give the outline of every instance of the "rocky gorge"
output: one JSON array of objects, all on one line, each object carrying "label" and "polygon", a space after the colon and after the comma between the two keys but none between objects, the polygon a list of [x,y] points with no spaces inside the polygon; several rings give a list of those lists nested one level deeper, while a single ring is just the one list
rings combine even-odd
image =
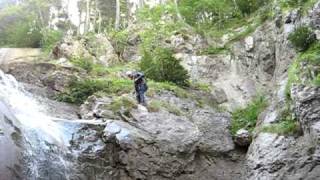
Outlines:
[{"label": "rocky gorge", "polygon": [[[240,179],[257,180],[300,179],[313,180],[320,179],[320,90],[314,79],[319,76],[318,51],[317,42],[306,51],[297,50],[289,37],[302,25],[310,27],[314,41],[320,40],[320,2],[315,2],[310,6],[281,10],[278,0],[272,3],[272,17],[258,24],[253,17],[252,23],[225,33],[218,37],[209,37],[197,32],[188,24],[172,33],[162,32],[162,27],[177,20],[170,13],[180,11],[173,8],[166,8],[157,25],[152,24],[153,15],[149,17],[141,23],[135,13],[144,7],[151,8],[172,3],[171,1],[125,1],[127,9],[120,9],[121,17],[120,26],[124,26],[124,34],[95,32],[95,27],[100,27],[107,18],[115,18],[117,13],[100,15],[101,10],[96,6],[101,1],[88,1],[87,7],[77,10],[83,13],[68,12],[73,4],[64,3],[60,6],[52,6],[48,19],[48,27],[59,29],[61,21],[69,23],[63,37],[50,48],[50,52],[45,54],[38,48],[0,48],[0,68],[4,73],[0,73],[0,180],[20,179],[85,180],[167,180],[171,179],[182,180],[236,180]],[[190,85],[186,87],[181,87],[175,84],[148,79],[149,89],[146,95],[148,104],[146,107],[136,103],[133,92],[133,82],[125,79],[125,71],[139,69],[139,64],[147,56],[140,51],[143,47],[155,49],[159,46],[171,49],[172,55],[188,73]],[[156,44],[145,36],[154,33],[163,35]],[[107,7],[116,9],[117,3],[110,2]],[[204,52],[212,46],[215,53]],[[87,15],[88,5],[94,7]],[[147,31],[152,26],[156,26],[157,30]],[[255,117],[253,122],[249,122],[251,115]],[[244,33],[254,27],[250,33]],[[236,122],[238,116],[243,118]]]}]

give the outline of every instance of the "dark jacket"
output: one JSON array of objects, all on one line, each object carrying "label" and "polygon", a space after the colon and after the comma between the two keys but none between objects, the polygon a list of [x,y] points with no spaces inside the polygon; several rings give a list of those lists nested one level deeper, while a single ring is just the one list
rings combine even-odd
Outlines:
[{"label": "dark jacket", "polygon": [[135,88],[136,92],[146,92],[148,88],[148,86],[147,86],[144,74],[140,72],[137,72],[134,76],[134,80]]}]

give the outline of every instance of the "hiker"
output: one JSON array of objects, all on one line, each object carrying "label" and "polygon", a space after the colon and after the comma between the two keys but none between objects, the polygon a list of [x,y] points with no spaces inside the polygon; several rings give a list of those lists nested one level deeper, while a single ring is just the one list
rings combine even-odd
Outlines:
[{"label": "hiker", "polygon": [[130,71],[125,74],[132,80],[134,80],[134,83],[136,95],[137,100],[139,104],[146,105],[144,94],[147,91],[148,87],[146,83],[145,77],[143,73],[141,72],[132,72]]}]

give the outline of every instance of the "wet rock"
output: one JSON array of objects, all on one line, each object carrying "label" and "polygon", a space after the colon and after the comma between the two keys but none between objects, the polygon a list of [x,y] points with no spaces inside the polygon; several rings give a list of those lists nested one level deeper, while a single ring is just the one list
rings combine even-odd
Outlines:
[{"label": "wet rock", "polygon": [[48,96],[53,96],[55,92],[60,92],[64,90],[71,82],[79,78],[84,76],[85,72],[82,71],[76,68],[70,67],[61,66],[50,63],[40,63],[18,62],[12,62],[7,65],[8,69],[5,73],[11,74],[19,81],[27,84],[31,84],[32,86],[44,88],[45,87],[50,90],[47,92],[54,93]]},{"label": "wet rock", "polygon": [[241,129],[237,131],[235,135],[234,140],[235,144],[237,144],[239,146],[244,147],[248,147],[250,144],[252,140],[252,138],[250,132],[244,129]]}]

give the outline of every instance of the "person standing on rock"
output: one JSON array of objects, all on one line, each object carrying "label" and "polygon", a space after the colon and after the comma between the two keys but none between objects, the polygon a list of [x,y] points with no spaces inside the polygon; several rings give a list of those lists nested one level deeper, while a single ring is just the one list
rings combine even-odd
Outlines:
[{"label": "person standing on rock", "polygon": [[148,90],[148,87],[145,79],[145,75],[141,72],[134,72],[130,71],[125,74],[132,80],[134,80],[134,84],[136,95],[137,100],[139,104],[141,104],[145,106],[146,104],[144,93]]}]

